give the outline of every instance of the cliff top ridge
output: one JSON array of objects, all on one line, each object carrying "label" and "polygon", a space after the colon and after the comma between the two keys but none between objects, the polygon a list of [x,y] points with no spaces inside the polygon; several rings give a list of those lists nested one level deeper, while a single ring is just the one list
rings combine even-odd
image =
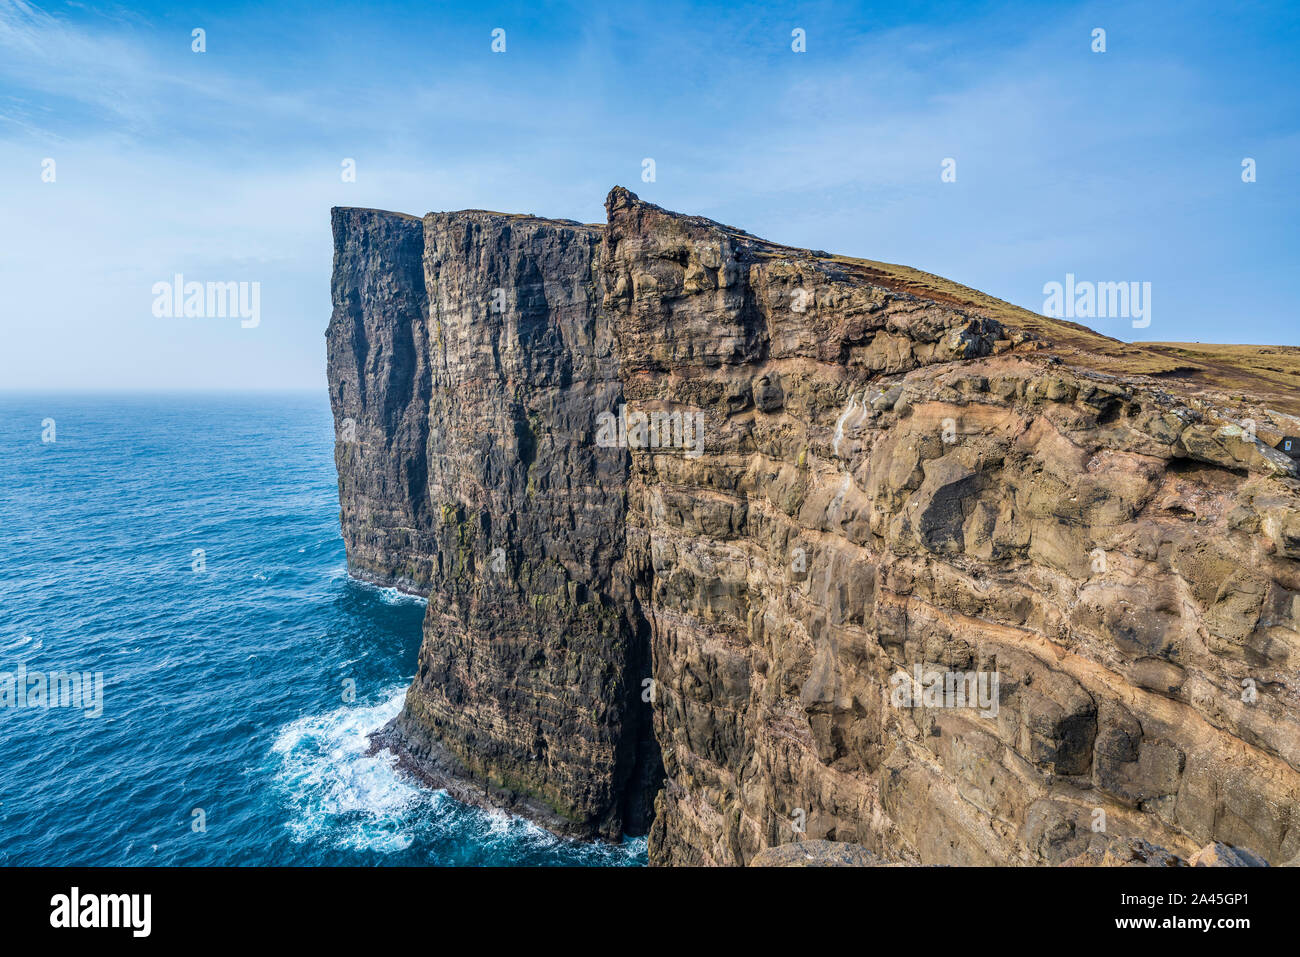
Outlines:
[{"label": "cliff top ridge", "polygon": [[[834,280],[879,286],[898,294],[949,305],[997,321],[1024,340],[1015,350],[1055,357],[1070,366],[1124,379],[1146,377],[1175,393],[1206,393],[1210,399],[1233,406],[1248,396],[1270,411],[1300,418],[1300,346],[1169,342],[1128,342],[1104,335],[1078,322],[1044,316],[943,277],[908,266],[783,245],[708,218],[672,212],[642,199],[623,185],[611,188],[605,203],[608,221],[631,222],[648,214],[666,216],[688,229],[721,232],[732,242],[740,259],[751,261],[774,258],[807,261],[832,274]],[[603,230],[606,224],[584,224],[574,220],[477,209],[425,214],[442,217],[496,218]],[[359,207],[333,207],[334,219],[349,213],[375,213],[414,221],[423,218],[404,213]]]}]

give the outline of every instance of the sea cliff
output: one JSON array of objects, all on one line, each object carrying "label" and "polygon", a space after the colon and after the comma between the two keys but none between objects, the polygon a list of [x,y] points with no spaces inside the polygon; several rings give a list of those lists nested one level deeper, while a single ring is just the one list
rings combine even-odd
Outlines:
[{"label": "sea cliff", "polygon": [[1123,344],[905,267],[780,246],[706,219],[668,212],[616,187],[601,226],[474,210],[414,217],[372,210],[334,209],[333,313],[327,337],[343,532],[353,575],[429,596],[417,674],[400,717],[379,736],[416,774],[464,799],[508,807],[563,833],[610,839],[649,831],[652,864],[765,864],[782,844],[855,845],[835,858],[921,864],[1162,863],[1187,859],[1217,841],[1283,864],[1300,851],[1300,470],[1275,444],[1300,430],[1300,349]]}]

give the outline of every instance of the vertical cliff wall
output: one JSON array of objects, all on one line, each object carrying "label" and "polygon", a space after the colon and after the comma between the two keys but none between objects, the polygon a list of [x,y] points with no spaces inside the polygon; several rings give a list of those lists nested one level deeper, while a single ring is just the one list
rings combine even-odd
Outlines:
[{"label": "vertical cliff wall", "polygon": [[1219,839],[1281,863],[1300,854],[1300,485],[1295,464],[1269,444],[1299,424],[1294,373],[1168,347],[1130,347],[912,270],[778,246],[707,220],[670,213],[614,189],[605,228],[475,212],[409,217],[336,210],[335,310],[329,337],[336,420],[357,422],[357,449],[339,441],[340,493],[350,562],[359,574],[431,592],[419,673],[388,740],[429,780],[523,810],[559,829],[609,836],[647,824],[646,798],[657,793],[650,848],[655,864],[747,864],[767,848],[812,838],[861,845],[885,859],[926,864],[1159,862]]},{"label": "vertical cliff wall", "polygon": [[612,838],[645,831],[659,763],[639,680],[649,669],[649,644],[623,564],[627,454],[598,454],[589,436],[597,412],[617,406],[621,393],[610,335],[592,280],[599,228],[482,212],[432,214],[421,222],[373,211],[338,210],[335,214],[335,310],[328,335],[336,420],[359,422],[354,445],[339,439],[340,497],[350,564],[365,578],[429,594],[417,676],[390,740],[414,769],[462,798],[507,805],[561,831]]},{"label": "vertical cliff wall", "polygon": [[435,529],[429,510],[427,444],[432,391],[427,299],[423,269],[424,226],[417,217],[372,210],[336,209],[333,216],[335,247],[332,284],[333,312],[327,336],[328,380],[337,439],[335,452],[344,538],[351,574],[367,580],[422,592],[434,578]]}]

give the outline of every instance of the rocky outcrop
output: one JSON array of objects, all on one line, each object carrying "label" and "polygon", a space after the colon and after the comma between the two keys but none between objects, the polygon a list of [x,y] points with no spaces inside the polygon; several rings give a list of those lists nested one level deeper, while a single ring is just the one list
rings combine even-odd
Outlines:
[{"label": "rocky outcrop", "polygon": [[861,845],[817,839],[813,839],[765,848],[749,861],[749,866],[758,867],[864,867],[885,866],[879,857]]},{"label": "rocky outcrop", "polygon": [[621,393],[608,325],[591,290],[599,228],[480,212],[430,215],[420,220],[376,211],[335,210],[335,310],[328,334],[332,393],[338,423],[357,422],[356,441],[338,443],[342,520],[351,568],[362,577],[429,594],[429,603],[417,675],[390,739],[412,769],[463,798],[507,805],[560,831],[612,838],[645,830],[660,766],[639,681],[649,668],[649,647],[624,564],[627,455],[602,454],[586,439],[597,412],[618,404]]},{"label": "rocky outcrop", "polygon": [[1300,488],[1295,463],[1270,445],[1296,428],[1297,397],[1285,378],[1227,356],[1201,361],[1174,347],[1129,347],[912,270],[774,245],[711,221],[667,212],[615,188],[604,228],[474,211],[424,217],[336,209],[334,303],[329,342],[344,534],[354,573],[431,595],[418,673],[401,716],[385,737],[419,773],[463,797],[510,805],[564,831],[608,837],[646,827],[652,796],[651,862],[669,864],[780,863],[780,845],[828,840],[895,864],[1177,863],[1214,841],[1279,864],[1300,854]]},{"label": "rocky outcrop", "polygon": [[334,211],[335,250],[332,285],[334,311],[328,334],[328,379],[337,437],[335,452],[344,537],[350,572],[359,578],[422,593],[433,578],[435,546],[427,488],[429,409],[432,391],[427,321],[428,305],[423,270],[423,225],[417,217],[368,210],[338,209]]}]

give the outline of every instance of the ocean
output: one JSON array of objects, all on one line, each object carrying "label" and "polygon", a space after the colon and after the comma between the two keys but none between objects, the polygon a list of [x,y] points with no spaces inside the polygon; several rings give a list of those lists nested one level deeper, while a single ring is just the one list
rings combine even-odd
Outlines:
[{"label": "ocean", "polygon": [[331,414],[322,395],[0,395],[0,865],[644,865],[644,838],[614,846],[563,840],[515,816],[468,807],[408,780],[386,751],[367,757],[367,736],[397,713],[416,664],[424,601],[349,579],[339,525]]}]

